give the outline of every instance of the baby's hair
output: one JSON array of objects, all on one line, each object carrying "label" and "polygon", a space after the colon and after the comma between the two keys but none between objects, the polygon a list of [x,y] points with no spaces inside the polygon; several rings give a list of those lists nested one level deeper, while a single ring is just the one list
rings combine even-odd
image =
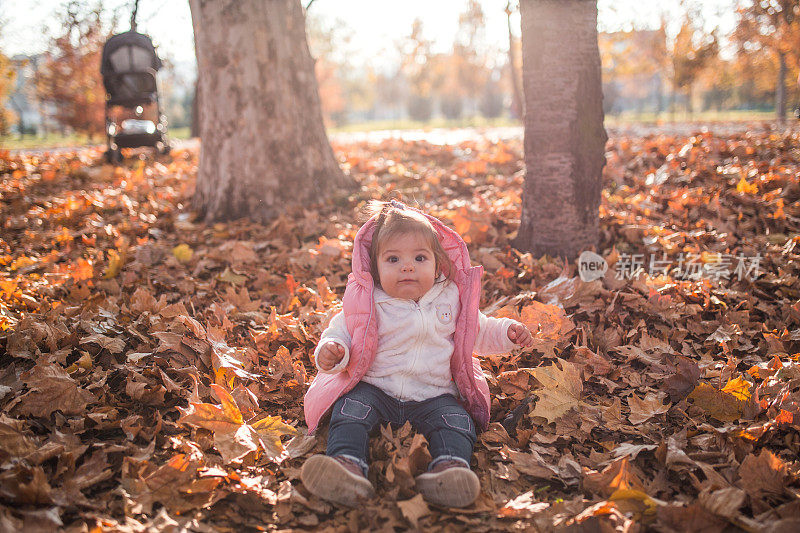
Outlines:
[{"label": "baby's hair", "polygon": [[436,275],[443,274],[447,280],[451,277],[453,269],[452,262],[447,254],[438,238],[438,234],[432,223],[422,214],[415,210],[408,208],[403,204],[397,201],[385,202],[372,200],[367,203],[362,212],[362,216],[366,219],[378,215],[370,249],[370,267],[372,276],[376,285],[380,285],[378,269],[378,256],[382,245],[396,235],[414,233],[421,235],[433,252],[436,266]]}]

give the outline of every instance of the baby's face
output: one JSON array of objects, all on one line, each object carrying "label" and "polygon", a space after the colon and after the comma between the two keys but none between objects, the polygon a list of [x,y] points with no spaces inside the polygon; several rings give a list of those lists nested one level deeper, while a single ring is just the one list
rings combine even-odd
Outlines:
[{"label": "baby's face", "polygon": [[394,236],[383,243],[379,251],[377,262],[379,277],[382,288],[389,296],[417,301],[430,290],[434,283],[436,275],[436,269],[435,258],[432,250],[422,235],[415,233],[408,233]]}]

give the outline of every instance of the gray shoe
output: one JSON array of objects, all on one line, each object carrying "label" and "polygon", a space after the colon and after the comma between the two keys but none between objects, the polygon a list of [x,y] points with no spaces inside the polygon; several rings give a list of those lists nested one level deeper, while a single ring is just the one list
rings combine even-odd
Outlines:
[{"label": "gray shoe", "polygon": [[323,455],[313,455],[306,460],[301,471],[301,479],[306,488],[313,494],[322,499],[352,507],[356,506],[363,500],[373,497],[375,493],[372,484],[362,475],[360,467],[348,459]]},{"label": "gray shoe", "polygon": [[420,475],[416,477],[416,483],[417,489],[427,501],[440,506],[449,507],[465,507],[473,503],[480,493],[480,483],[477,475],[458,461],[443,461],[435,466],[434,470]]}]

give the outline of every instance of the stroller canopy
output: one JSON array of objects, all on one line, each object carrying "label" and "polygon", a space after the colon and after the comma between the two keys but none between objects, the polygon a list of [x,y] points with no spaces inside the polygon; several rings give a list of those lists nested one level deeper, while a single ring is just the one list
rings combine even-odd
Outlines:
[{"label": "stroller canopy", "polygon": [[154,73],[161,68],[162,63],[156,52],[151,39],[146,35],[133,31],[129,31],[110,37],[103,47],[101,66],[101,72],[110,103],[122,105],[135,105],[152,100],[155,96],[157,91]]}]

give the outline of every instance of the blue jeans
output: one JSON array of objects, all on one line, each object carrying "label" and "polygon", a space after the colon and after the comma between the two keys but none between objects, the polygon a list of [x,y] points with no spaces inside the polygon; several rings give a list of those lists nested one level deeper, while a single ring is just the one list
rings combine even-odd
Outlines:
[{"label": "blue jeans", "polygon": [[360,381],[352,390],[338,399],[333,406],[329,429],[326,455],[331,456],[343,456],[359,463],[366,476],[369,434],[380,424],[388,422],[399,427],[407,421],[427,439],[432,458],[430,469],[439,461],[451,459],[463,462],[468,468],[476,438],[475,422],[452,394],[446,394],[422,401],[400,401],[388,395],[376,386]]}]

